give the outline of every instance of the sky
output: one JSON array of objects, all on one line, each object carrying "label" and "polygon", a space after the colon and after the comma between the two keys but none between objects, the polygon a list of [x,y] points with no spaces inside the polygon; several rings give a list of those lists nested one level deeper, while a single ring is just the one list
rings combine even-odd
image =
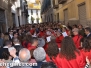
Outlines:
[{"label": "sky", "polygon": [[35,3],[35,0],[26,0],[32,3]]}]

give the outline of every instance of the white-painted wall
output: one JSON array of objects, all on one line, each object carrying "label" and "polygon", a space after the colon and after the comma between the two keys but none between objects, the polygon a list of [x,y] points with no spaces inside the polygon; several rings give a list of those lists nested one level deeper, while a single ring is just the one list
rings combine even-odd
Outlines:
[{"label": "white-painted wall", "polygon": [[[24,8],[24,2],[21,3],[22,5],[22,9],[20,8],[20,0],[18,0],[12,5],[11,10],[11,12],[15,14],[15,19],[17,28],[19,26],[19,22],[18,17],[19,16],[20,21],[20,25],[22,25],[26,24],[26,18],[24,13],[21,12],[24,12],[23,6]],[[17,11],[17,7],[19,10],[20,11]]]},{"label": "white-painted wall", "polygon": [[15,23],[17,27],[19,26],[18,17],[18,15],[16,9],[16,5],[14,3],[11,8],[11,12],[15,14],[15,20],[16,22]]}]

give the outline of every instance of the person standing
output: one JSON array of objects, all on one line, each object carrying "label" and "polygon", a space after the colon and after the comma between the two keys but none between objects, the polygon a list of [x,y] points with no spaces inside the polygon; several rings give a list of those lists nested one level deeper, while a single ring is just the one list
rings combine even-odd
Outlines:
[{"label": "person standing", "polygon": [[85,31],[82,25],[80,25],[78,26],[79,30],[79,35],[82,35],[84,38],[85,34]]},{"label": "person standing", "polygon": [[83,54],[78,50],[74,44],[73,40],[72,39],[72,38],[67,36],[67,37],[64,38],[62,42],[62,45],[61,50],[59,54],[56,58],[56,64],[58,67],[59,68],[84,68],[85,66],[85,58]]},{"label": "person standing", "polygon": [[86,27],[85,29],[85,33],[87,38],[91,37],[91,28],[90,27]]},{"label": "person standing", "polygon": [[13,37],[13,30],[10,30],[9,33],[9,40],[12,41]]},{"label": "person standing", "polygon": [[75,44],[78,49],[81,47],[81,42],[80,42],[83,37],[80,35],[79,34],[79,29],[78,28],[74,28],[72,31],[74,36],[73,39],[73,40]]}]

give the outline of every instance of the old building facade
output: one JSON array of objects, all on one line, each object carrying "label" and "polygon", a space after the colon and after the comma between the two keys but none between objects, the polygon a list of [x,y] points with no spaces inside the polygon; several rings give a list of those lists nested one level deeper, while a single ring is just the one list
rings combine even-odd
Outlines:
[{"label": "old building facade", "polygon": [[11,7],[12,3],[10,0],[0,0],[0,32],[4,32],[8,29],[7,28],[13,25],[12,22]]},{"label": "old building facade", "polygon": [[[27,23],[28,13],[27,8],[28,10],[27,6],[28,8],[27,4],[27,1],[25,0],[0,0],[0,32],[4,32],[8,31],[8,28],[13,27],[17,27],[21,25],[23,25]],[[24,2],[21,2],[22,1]]]},{"label": "old building facade", "polygon": [[28,22],[28,8],[27,1],[25,0],[16,0],[15,3],[14,2],[11,8],[12,16],[13,22],[13,26],[19,27],[18,26],[27,24]]},{"label": "old building facade", "polygon": [[43,0],[41,5],[42,7],[41,6],[41,11],[42,21],[45,22],[53,22],[53,4],[52,0]]},{"label": "old building facade", "polygon": [[87,26],[91,25],[91,7],[90,9],[91,4],[91,0],[52,0],[53,2],[53,9],[54,7],[53,12],[53,16],[54,20],[53,18],[54,22],[60,22],[67,25],[69,23],[71,24],[69,25],[77,24],[81,24],[85,26]]}]

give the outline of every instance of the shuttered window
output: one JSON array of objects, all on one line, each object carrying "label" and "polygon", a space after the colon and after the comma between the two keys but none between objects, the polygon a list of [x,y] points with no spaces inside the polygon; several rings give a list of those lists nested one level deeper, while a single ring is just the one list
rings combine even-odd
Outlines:
[{"label": "shuttered window", "polygon": [[79,12],[79,16],[80,24],[83,24],[85,27],[86,23],[86,5],[84,4],[80,5],[78,7]]},{"label": "shuttered window", "polygon": [[5,23],[5,15],[4,10],[0,9],[0,23]]}]

